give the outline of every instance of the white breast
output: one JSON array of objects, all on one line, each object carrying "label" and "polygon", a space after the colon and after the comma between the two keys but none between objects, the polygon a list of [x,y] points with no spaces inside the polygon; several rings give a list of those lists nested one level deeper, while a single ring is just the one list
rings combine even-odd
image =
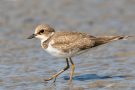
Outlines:
[{"label": "white breast", "polygon": [[49,42],[48,46],[45,50],[44,48],[45,51],[53,56],[58,57],[63,57],[63,54],[65,53],[63,53],[59,50],[58,49],[53,47],[51,44],[55,43],[52,41],[50,42]]},{"label": "white breast", "polygon": [[47,49],[44,50],[46,51],[50,54],[57,57],[60,57],[60,50],[57,49],[52,47],[51,44],[49,44]]}]

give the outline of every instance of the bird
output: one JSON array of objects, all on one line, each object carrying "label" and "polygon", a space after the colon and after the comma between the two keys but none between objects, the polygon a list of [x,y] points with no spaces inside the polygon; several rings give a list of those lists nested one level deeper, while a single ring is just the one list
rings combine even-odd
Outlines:
[{"label": "bird", "polygon": [[35,30],[34,34],[33,34],[28,37],[28,39],[36,38],[40,39],[41,43],[41,47],[47,52],[51,55],[56,57],[63,58],[66,60],[66,66],[57,73],[53,75],[49,78],[45,79],[45,81],[49,81],[54,79],[54,83],[55,82],[57,77],[62,73],[68,69],[70,68],[70,64],[68,63],[71,63],[71,68],[70,76],[69,81],[72,82],[72,78],[74,73],[75,67],[75,65],[72,59],[72,57],[76,56],[82,53],[86,52],[92,48],[105,44],[110,42],[119,40],[126,39],[133,36],[115,35],[117,36],[95,36],[81,32],[65,31],[55,31],[55,29],[49,25],[47,24],[39,24],[35,29]]}]

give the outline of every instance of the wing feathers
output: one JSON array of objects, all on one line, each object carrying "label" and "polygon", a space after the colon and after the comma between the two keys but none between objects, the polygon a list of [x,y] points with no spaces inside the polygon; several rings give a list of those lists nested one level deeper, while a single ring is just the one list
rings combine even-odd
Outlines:
[{"label": "wing feathers", "polygon": [[84,33],[74,32],[57,32],[53,37],[54,41],[53,39],[54,44],[53,42],[52,46],[59,49],[60,50],[61,50],[65,52],[69,52],[73,50],[79,50],[77,51],[82,50],[83,50],[98,46],[112,41],[117,40],[128,38],[130,36],[108,36],[96,37],[88,35]]}]

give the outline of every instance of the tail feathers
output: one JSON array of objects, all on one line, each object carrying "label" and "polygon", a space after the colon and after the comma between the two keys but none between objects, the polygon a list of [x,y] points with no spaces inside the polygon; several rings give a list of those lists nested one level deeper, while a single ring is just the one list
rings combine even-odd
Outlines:
[{"label": "tail feathers", "polygon": [[103,36],[101,37],[97,37],[95,40],[95,42],[96,46],[100,45],[111,42],[111,41],[122,40],[126,40],[131,37],[135,37],[133,36]]},{"label": "tail feathers", "polygon": [[135,37],[135,36],[123,36],[123,40],[127,40],[128,38]]},{"label": "tail feathers", "polygon": [[135,37],[133,36],[112,36],[112,37],[111,41],[118,40],[126,40],[131,37]]}]

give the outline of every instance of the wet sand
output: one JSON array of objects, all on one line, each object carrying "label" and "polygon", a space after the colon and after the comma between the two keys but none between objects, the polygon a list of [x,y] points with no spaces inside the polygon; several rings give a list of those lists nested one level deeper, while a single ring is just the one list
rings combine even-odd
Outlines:
[{"label": "wet sand", "polygon": [[97,48],[93,49],[85,54],[78,56],[73,58],[75,65],[76,65],[75,74],[73,78],[73,83],[69,85],[68,82],[69,77],[70,69],[59,76],[55,84],[52,84],[52,81],[48,82],[44,82],[44,78],[46,78],[57,72],[64,67],[66,63],[64,59],[59,59],[51,56],[42,50],[40,46],[40,41],[36,39],[30,40],[25,39],[34,32],[34,29],[38,24],[45,23],[52,25],[57,31],[78,31],[88,33],[88,34],[100,36],[101,35],[135,35],[135,0],[26,0],[1,0],[0,3],[0,90],[134,90],[135,88],[135,40],[134,39],[118,41],[106,44]]}]

